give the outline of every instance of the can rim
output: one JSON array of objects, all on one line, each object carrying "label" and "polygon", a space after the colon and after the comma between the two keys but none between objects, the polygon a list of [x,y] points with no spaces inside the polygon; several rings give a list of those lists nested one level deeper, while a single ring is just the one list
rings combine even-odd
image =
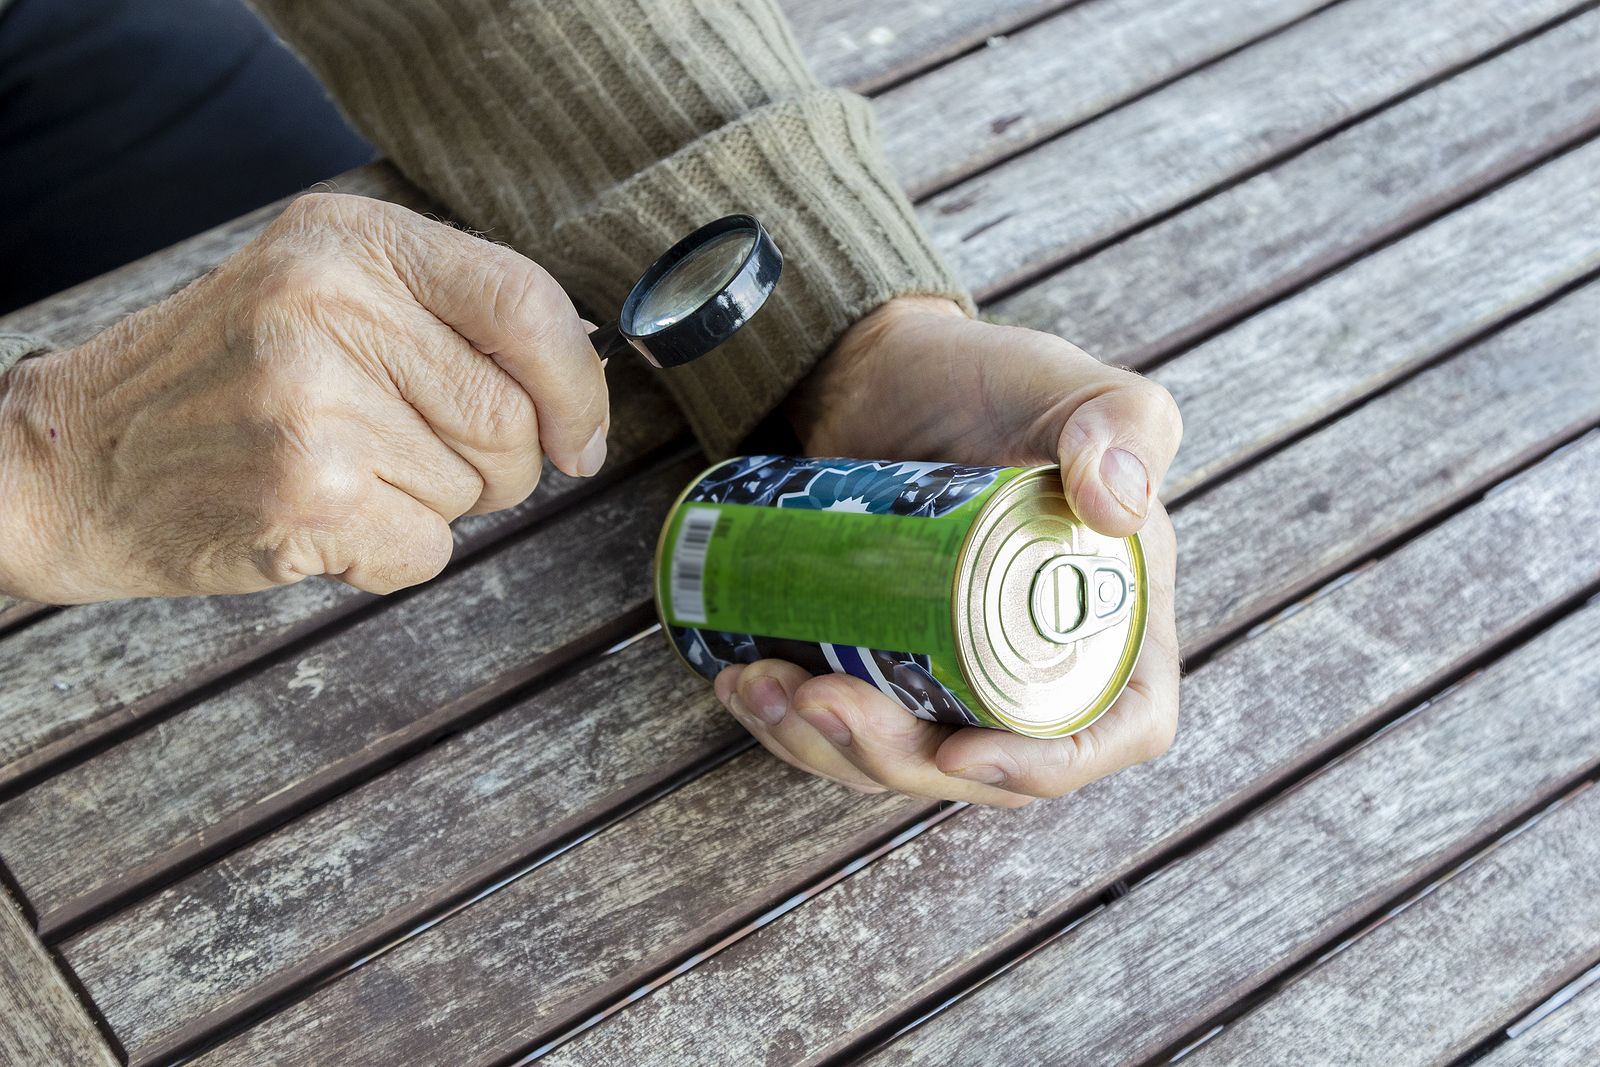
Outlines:
[{"label": "can rim", "polygon": [[[1115,672],[1086,710],[1069,720],[1044,726],[1019,721],[985,699],[974,684],[974,670],[970,662],[972,651],[970,639],[963,636],[961,625],[961,582],[980,526],[975,520],[966,533],[957,556],[951,581],[950,620],[958,668],[966,688],[984,707],[972,710],[991,719],[1003,729],[1020,735],[1047,739],[1069,736],[1089,727],[1110,709],[1126,687],[1143,647],[1148,621],[1148,570],[1142,543],[1136,533],[1122,539],[1128,544],[1131,565],[1137,585],[1129,633]],[[1004,488],[1004,492],[1046,476],[1059,478],[1060,468],[1056,465],[1042,465],[1025,469]],[[990,506],[1002,496],[997,493],[984,506]]]}]

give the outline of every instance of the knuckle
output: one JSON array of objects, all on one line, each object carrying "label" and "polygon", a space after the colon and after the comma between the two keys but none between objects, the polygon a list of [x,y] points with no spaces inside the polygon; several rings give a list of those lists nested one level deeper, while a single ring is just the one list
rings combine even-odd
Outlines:
[{"label": "knuckle", "polygon": [[327,569],[321,550],[314,538],[305,530],[295,530],[273,540],[261,551],[258,562],[259,569],[265,580],[275,585],[287,585],[309,576],[326,573]]},{"label": "knuckle", "polygon": [[526,391],[506,375],[490,364],[483,386],[473,391],[481,398],[471,408],[475,437],[488,449],[498,453],[521,453],[535,448],[538,437],[536,407]]},{"label": "knuckle", "polygon": [[1183,422],[1181,412],[1175,399],[1167,389],[1154,381],[1139,376],[1141,401],[1150,413],[1151,417],[1167,431],[1174,439],[1180,438],[1183,430]]},{"label": "knuckle", "polygon": [[308,529],[328,529],[344,525],[360,507],[366,495],[366,487],[352,465],[348,465],[327,450],[311,453],[297,447],[292,455],[279,461],[271,487],[269,506],[272,522],[274,526]]},{"label": "knuckle", "polygon": [[560,314],[566,301],[564,293],[548,273],[532,261],[514,253],[504,252],[504,264],[495,277],[489,303],[494,318],[508,337],[519,343],[525,343],[539,336],[542,325]]},{"label": "knuckle", "polygon": [[291,225],[303,224],[320,225],[341,219],[365,198],[325,191],[311,191],[296,197],[283,211],[281,218]]},{"label": "knuckle", "polygon": [[425,529],[417,531],[405,550],[407,558],[402,561],[404,573],[410,579],[406,584],[418,584],[432,579],[445,569],[453,555],[454,545],[452,534],[448,525],[441,521],[428,524]]},{"label": "knuckle", "polygon": [[325,253],[304,253],[283,256],[260,273],[245,304],[242,328],[251,338],[270,337],[293,321],[320,317],[330,305],[342,298],[350,289],[347,266],[338,258]]}]

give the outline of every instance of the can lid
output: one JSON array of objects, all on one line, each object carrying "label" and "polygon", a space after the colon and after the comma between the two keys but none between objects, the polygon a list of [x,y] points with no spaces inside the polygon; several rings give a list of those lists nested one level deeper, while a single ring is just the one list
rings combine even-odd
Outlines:
[{"label": "can lid", "polygon": [[964,547],[954,598],[957,644],[962,671],[972,691],[1001,725],[1032,736],[1061,736],[1082,729],[1110,707],[1127,682],[1142,645],[1147,611],[1144,558],[1137,539],[1100,535],[1077,520],[1062,493],[1058,467],[1032,469],[1003,486],[979,515]]}]

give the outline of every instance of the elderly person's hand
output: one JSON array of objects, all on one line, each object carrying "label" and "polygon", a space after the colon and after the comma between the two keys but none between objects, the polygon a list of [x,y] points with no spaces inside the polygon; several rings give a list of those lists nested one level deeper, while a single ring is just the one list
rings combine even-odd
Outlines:
[{"label": "elderly person's hand", "polygon": [[0,380],[0,590],[37,601],[78,602],[125,596],[245,592],[323,574],[379,594],[423,581],[440,571],[452,553],[449,522],[462,514],[503,509],[527,498],[538,480],[544,453],[567,474],[589,476],[603,463],[609,409],[603,368],[567,295],[543,270],[520,255],[393,205],[356,196],[303,196],[252,243],[189,288],[73,349],[22,362]]},{"label": "elderly person's hand", "polygon": [[1172,526],[1155,493],[1179,443],[1182,422],[1166,390],[1139,376],[1106,366],[1062,339],[1034,331],[973,321],[948,300],[894,300],[857,323],[790,402],[807,454],[1025,465],[1059,462],[1067,498],[1077,514],[1095,530],[1116,536],[1140,532],[1149,566],[1150,613],[1144,649],[1127,688],[1111,709],[1087,729],[1065,739],[1041,740],[984,728],[955,728],[918,719],[874,688],[848,675],[811,676],[793,664],[772,660],[727,668],[716,680],[717,695],[766,748],[792,764],[859,789],[1014,807],[1074,790],[1095,779],[1166,751],[1177,726],[1179,660],[1173,606],[1175,549]]}]

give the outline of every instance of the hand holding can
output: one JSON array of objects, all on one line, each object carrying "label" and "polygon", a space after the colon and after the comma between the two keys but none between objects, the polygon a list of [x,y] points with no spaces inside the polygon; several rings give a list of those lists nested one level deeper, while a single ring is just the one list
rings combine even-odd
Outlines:
[{"label": "hand holding can", "polygon": [[816,455],[876,455],[1018,465],[1059,464],[1064,496],[1088,528],[1114,539],[1137,533],[1145,558],[1148,607],[1144,644],[1124,691],[1098,720],[1071,736],[1039,739],[1002,730],[950,726],[917,718],[877,688],[847,674],[817,674],[782,655],[728,668],[716,680],[717,695],[766,748],[788,763],[864,791],[891,791],[1016,808],[1036,798],[1059,796],[1120,769],[1161,755],[1173,741],[1177,724],[1179,659],[1173,600],[1176,549],[1171,523],[1156,494],[1182,432],[1173,398],[1150,379],[1105,365],[1057,336],[969,319],[950,301],[910,298],[891,302],[860,321],[794,396],[788,411],[806,449]]}]

